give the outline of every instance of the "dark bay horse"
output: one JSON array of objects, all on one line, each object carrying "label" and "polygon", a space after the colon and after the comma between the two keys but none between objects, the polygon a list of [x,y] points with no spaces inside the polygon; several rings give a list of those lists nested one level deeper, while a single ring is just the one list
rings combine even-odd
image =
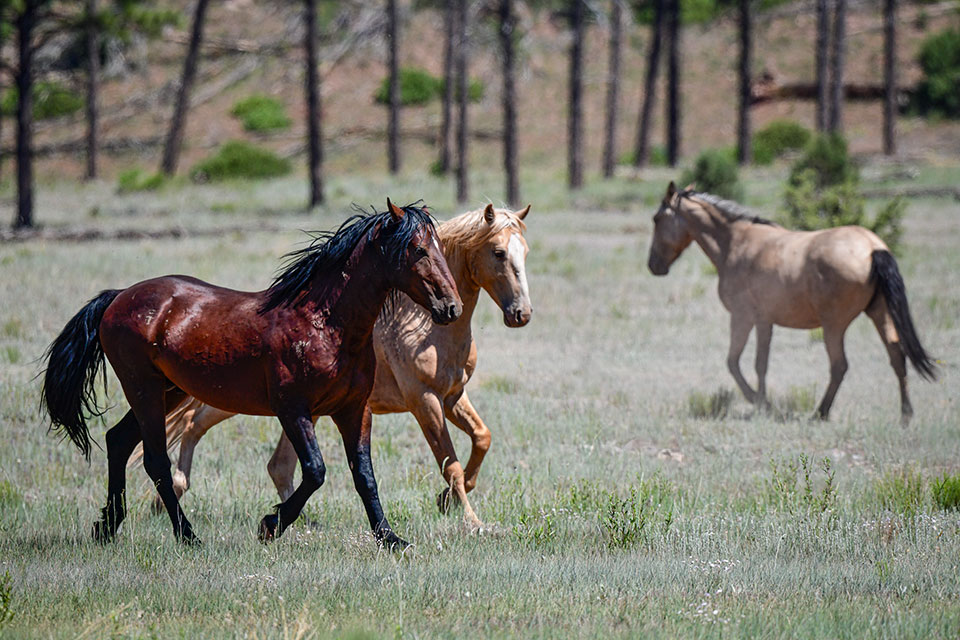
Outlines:
[{"label": "dark bay horse", "polygon": [[399,291],[429,310],[434,323],[453,323],[461,314],[462,304],[429,214],[416,206],[398,207],[389,202],[387,212],[351,216],[336,232],[318,234],[310,245],[295,252],[267,290],[253,293],[220,288],[186,276],[165,276],[99,294],[74,316],[48,350],[42,400],[55,430],[61,430],[89,457],[90,437],[85,414],[99,414],[93,384],[106,356],[120,381],[131,409],[106,435],[109,471],[107,504],[93,530],[95,540],[112,540],[124,516],[125,465],[135,447],[142,439],[144,467],[157,488],[180,542],[198,541],[175,493],[166,448],[165,416],[189,395],[227,412],[277,416],[301,463],[302,481],[295,491],[260,522],[259,535],[264,542],[278,536],[298,517],[308,497],[324,483],[325,466],[315,438],[313,416],[330,415],[340,431],[356,487],[378,542],[391,548],[407,546],[390,528],[380,504],[370,456],[371,412],[366,402],[373,386],[376,362],[371,333],[382,308]]},{"label": "dark bay horse", "polygon": [[[667,275],[670,266],[691,242],[697,242],[718,271],[720,300],[731,315],[731,340],[726,364],[748,401],[763,406],[767,405],[765,381],[773,325],[802,329],[823,328],[824,342],[830,362],[830,381],[816,415],[825,420],[847,368],[844,346],[845,330],[862,311],[874,322],[899,382],[902,424],[908,423],[913,413],[907,390],[905,361],[908,357],[922,378],[935,379],[936,365],[920,344],[909,310],[905,287],[895,259],[881,239],[864,227],[848,226],[808,232],[787,230],[766,220],[751,215],[738,205],[709,194],[686,190],[679,192],[672,181],[654,218],[655,227],[647,266],[654,275]],[[752,328],[757,327],[756,370],[759,388],[754,392],[739,370],[740,357]]]}]

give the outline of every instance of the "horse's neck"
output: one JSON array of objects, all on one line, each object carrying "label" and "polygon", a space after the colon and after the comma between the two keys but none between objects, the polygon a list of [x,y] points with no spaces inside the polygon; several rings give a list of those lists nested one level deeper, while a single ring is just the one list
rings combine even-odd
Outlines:
[{"label": "horse's neck", "polygon": [[697,203],[696,207],[685,208],[680,206],[681,214],[690,226],[694,239],[717,269],[721,271],[726,256],[729,252],[732,239],[732,222],[720,213],[713,210],[709,207]]},{"label": "horse's neck", "polygon": [[[316,290],[325,292],[323,297],[314,301],[309,308],[321,324],[338,326],[345,341],[360,340],[368,340],[381,309],[389,292],[389,286],[377,269],[369,268],[365,260],[373,257],[373,249],[361,248],[351,256],[342,272],[320,274],[314,286]],[[315,320],[314,326],[319,326]]]}]

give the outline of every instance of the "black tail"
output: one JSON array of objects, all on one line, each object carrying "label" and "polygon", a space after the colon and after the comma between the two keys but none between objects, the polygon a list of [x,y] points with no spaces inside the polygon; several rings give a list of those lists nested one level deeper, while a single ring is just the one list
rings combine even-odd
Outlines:
[{"label": "black tail", "polygon": [[875,250],[872,254],[871,278],[876,280],[880,291],[885,298],[896,329],[899,336],[902,349],[920,375],[927,380],[936,380],[937,372],[934,360],[926,353],[919,340],[910,314],[904,282],[898,268],[896,261],[890,252],[885,250]]},{"label": "black tail", "polygon": [[41,405],[51,418],[51,430],[63,431],[83,453],[88,459],[90,451],[90,437],[85,415],[102,415],[104,411],[97,406],[94,383],[98,372],[103,368],[104,356],[99,338],[99,325],[107,308],[119,294],[120,290],[107,290],[102,292],[85,305],[66,325],[63,330],[50,346],[45,355],[47,362],[41,396]]}]

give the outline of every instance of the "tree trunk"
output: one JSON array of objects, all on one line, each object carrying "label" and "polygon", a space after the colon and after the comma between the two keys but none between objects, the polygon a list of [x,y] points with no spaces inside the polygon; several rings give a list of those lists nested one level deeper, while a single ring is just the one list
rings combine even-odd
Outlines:
[{"label": "tree trunk", "polygon": [[668,55],[667,115],[667,163],[672,167],[676,166],[680,155],[681,138],[680,133],[681,121],[679,52],[680,48],[680,13],[679,0],[667,0],[666,22],[668,42]]},{"label": "tree trunk", "polygon": [[830,61],[831,71],[830,76],[830,109],[828,114],[827,129],[831,132],[840,132],[843,128],[843,104],[844,98],[843,81],[845,58],[845,36],[846,0],[836,0],[835,8],[833,30],[832,55]]},{"label": "tree trunk", "polygon": [[308,151],[308,169],[310,185],[309,207],[312,208],[324,202],[323,185],[321,169],[323,154],[321,138],[322,126],[322,114],[320,102],[319,83],[317,68],[317,0],[306,0],[305,23],[305,88],[307,107]]},{"label": "tree trunk", "polygon": [[654,14],[651,29],[651,38],[647,58],[647,65],[643,100],[639,118],[633,162],[635,167],[639,168],[646,165],[649,157],[649,137],[650,123],[656,90],[656,82],[659,70],[659,63],[663,26],[663,0],[653,0],[653,6]]},{"label": "tree trunk", "polygon": [[513,43],[516,20],[513,14],[512,0],[500,0],[499,9],[499,34],[502,53],[503,97],[503,142],[504,166],[506,177],[506,201],[515,208],[519,203],[519,188],[517,170],[516,111],[515,96],[514,69],[514,52]]},{"label": "tree trunk", "polygon": [[816,102],[816,130],[822,132],[827,130],[828,72],[829,20],[828,0],[817,0],[816,11],[817,32],[815,56],[817,97]]},{"label": "tree trunk", "polygon": [[884,47],[885,51],[884,66],[884,97],[883,120],[883,150],[886,155],[894,155],[896,151],[895,124],[897,106],[896,49],[896,32],[897,0],[885,0],[884,11]]},{"label": "tree trunk", "polygon": [[192,87],[196,76],[200,46],[202,41],[205,13],[209,0],[197,0],[193,18],[191,34],[182,74],[174,111],[165,145],[161,169],[167,176],[175,175],[180,154]]},{"label": "tree trunk", "polygon": [[454,92],[454,47],[456,35],[456,6],[454,2],[449,1],[445,3],[444,16],[445,42],[444,52],[443,71],[444,86],[442,100],[442,115],[439,139],[440,146],[439,167],[441,173],[446,174],[450,171],[450,134],[452,127],[452,107]]},{"label": "tree trunk", "polygon": [[468,99],[467,30],[467,0],[456,0],[458,14],[457,20],[456,64],[458,111],[456,187],[458,203],[465,203],[468,198],[468,121],[467,117]]},{"label": "tree trunk", "polygon": [[751,85],[752,23],[750,0],[739,0],[740,28],[740,52],[739,67],[740,93],[738,127],[738,162],[742,165],[750,164],[752,156],[750,122]]},{"label": "tree trunk", "polygon": [[604,145],[602,161],[602,173],[605,178],[611,178],[614,172],[616,148],[616,123],[617,119],[621,47],[622,13],[621,0],[611,0],[610,25],[609,58],[607,84]]},{"label": "tree trunk", "polygon": [[568,185],[570,189],[577,189],[581,187],[583,182],[582,169],[582,77],[584,26],[583,4],[585,0],[570,0],[569,7],[569,18],[573,37],[571,42],[569,66],[568,145]]},{"label": "tree trunk", "polygon": [[389,80],[389,110],[387,130],[388,146],[388,161],[390,173],[395,174],[399,172],[400,168],[399,136],[400,84],[398,61],[398,33],[396,0],[387,0],[387,25]]},{"label": "tree trunk", "polygon": [[96,20],[96,0],[86,0],[86,43],[88,67],[86,111],[87,119],[87,138],[86,179],[91,180],[97,178],[98,130],[98,101],[99,79],[99,41],[98,26]]},{"label": "tree trunk", "polygon": [[33,176],[32,137],[33,115],[33,52],[32,41],[36,20],[36,3],[32,0],[26,0],[22,12],[16,20],[18,64],[15,80],[18,91],[16,145],[17,167],[17,213],[13,228],[25,228],[33,226]]}]

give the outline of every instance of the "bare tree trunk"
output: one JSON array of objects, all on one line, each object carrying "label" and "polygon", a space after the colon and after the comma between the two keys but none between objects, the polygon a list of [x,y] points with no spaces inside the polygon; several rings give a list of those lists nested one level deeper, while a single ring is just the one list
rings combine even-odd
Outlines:
[{"label": "bare tree trunk", "polygon": [[742,166],[750,163],[752,156],[750,122],[751,78],[752,18],[751,13],[750,0],[739,0],[740,28],[740,57],[739,61],[740,93],[738,125],[738,161]]},{"label": "bare tree trunk", "polygon": [[450,169],[450,134],[452,126],[452,106],[454,91],[454,46],[456,34],[456,6],[454,2],[449,1],[445,3],[444,16],[445,42],[443,67],[444,89],[442,99],[442,117],[439,137],[440,147],[439,166],[441,173],[446,174]]},{"label": "bare tree trunk", "polygon": [[16,145],[17,167],[17,213],[14,223],[14,228],[25,228],[33,226],[33,176],[32,137],[33,115],[33,52],[32,41],[36,20],[36,3],[32,0],[26,0],[22,12],[18,17],[15,25],[18,37],[18,67],[15,80],[18,91]]},{"label": "bare tree trunk", "polygon": [[170,176],[175,175],[180,154],[192,87],[196,76],[200,47],[202,40],[205,14],[209,0],[197,0],[193,18],[191,34],[180,83],[174,112],[171,122],[164,150],[161,168],[166,175]]},{"label": "bare tree trunk", "polygon": [[816,129],[821,132],[826,131],[827,127],[828,75],[829,18],[828,0],[817,0],[816,9],[817,32],[815,56],[817,97],[816,104]]},{"label": "bare tree trunk", "polygon": [[309,207],[312,208],[324,202],[323,185],[321,169],[323,157],[322,142],[322,114],[320,102],[319,83],[317,68],[317,0],[306,0],[305,23],[305,89],[307,105],[308,151],[308,168],[310,187]]},{"label": "bare tree trunk", "polygon": [[843,106],[844,96],[843,81],[845,58],[845,36],[846,0],[835,0],[835,8],[833,28],[833,34],[830,81],[830,109],[828,114],[827,129],[831,132],[840,132],[843,128]]},{"label": "bare tree trunk", "polygon": [[896,34],[897,0],[885,0],[884,11],[884,48],[885,52],[884,65],[884,97],[883,120],[883,150],[886,155],[894,155],[896,151],[895,123],[897,106],[897,87],[896,68],[897,64],[896,49]]},{"label": "bare tree trunk", "polygon": [[584,0],[570,0],[569,7],[569,14],[570,24],[573,36],[570,50],[569,69],[568,140],[568,185],[570,189],[579,189],[583,184],[582,165],[582,79],[584,26]]},{"label": "bare tree trunk", "polygon": [[606,103],[604,146],[602,161],[602,173],[605,178],[611,178],[614,172],[616,148],[616,127],[618,104],[621,46],[622,16],[621,0],[611,0],[610,24],[609,59],[608,69]]},{"label": "bare tree trunk", "polygon": [[513,13],[512,0],[499,0],[499,34],[502,53],[503,95],[503,139],[504,167],[506,175],[506,201],[513,206],[519,205],[519,188],[517,170],[516,111],[515,98],[514,67],[514,52],[513,43],[516,19]]},{"label": "bare tree trunk", "polygon": [[680,62],[679,58],[680,42],[680,13],[679,0],[667,0],[666,20],[668,43],[668,57],[667,116],[667,161],[671,167],[676,166],[679,159],[681,142],[680,128],[681,124],[680,83]]},{"label": "bare tree trunk", "polygon": [[87,152],[85,177],[89,180],[97,177],[98,131],[98,101],[99,79],[99,47],[98,26],[96,22],[97,5],[96,0],[86,0],[86,43],[88,63],[86,112],[87,118]]},{"label": "bare tree trunk", "polygon": [[389,111],[387,131],[388,145],[388,161],[390,173],[395,174],[399,172],[400,168],[399,135],[400,83],[398,61],[398,33],[396,0],[387,0],[388,30],[387,36],[388,42],[389,88]]},{"label": "bare tree trunk", "polygon": [[659,63],[663,26],[663,0],[653,0],[654,15],[651,30],[651,41],[648,49],[646,74],[643,100],[639,118],[633,163],[636,168],[644,167],[648,161],[649,151],[649,137],[650,123],[656,90],[656,82],[659,70]]},{"label": "bare tree trunk", "polygon": [[468,198],[468,108],[468,76],[467,53],[468,44],[467,37],[467,0],[456,0],[458,13],[457,20],[456,65],[458,110],[457,150],[456,189],[458,203],[465,203]]}]

